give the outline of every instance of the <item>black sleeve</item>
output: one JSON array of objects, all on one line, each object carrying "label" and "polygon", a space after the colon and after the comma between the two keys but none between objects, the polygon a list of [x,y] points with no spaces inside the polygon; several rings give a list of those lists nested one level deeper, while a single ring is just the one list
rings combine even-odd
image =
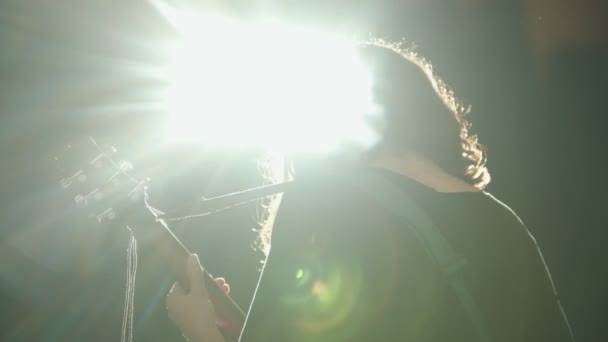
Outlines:
[{"label": "black sleeve", "polygon": [[[240,342],[333,341],[361,342],[365,341],[468,342],[475,340],[471,323],[447,280],[439,274],[412,229],[382,204],[371,199],[383,196],[368,196],[335,178],[326,182],[302,183],[285,195],[276,220],[272,240],[272,247],[263,269],[241,338]],[[463,251],[470,261],[464,275],[472,292],[490,318],[490,325],[496,341],[513,341],[508,336],[516,336],[523,341],[571,341],[571,335],[545,264],[533,238],[524,233],[526,228],[511,210],[507,212],[493,200],[481,195],[456,204],[454,215],[449,207],[435,203],[445,196],[433,196],[427,211],[437,204],[436,210],[445,211],[447,216],[432,215],[445,229],[446,237]],[[472,224],[458,212],[469,212],[473,208],[481,213]]]}]

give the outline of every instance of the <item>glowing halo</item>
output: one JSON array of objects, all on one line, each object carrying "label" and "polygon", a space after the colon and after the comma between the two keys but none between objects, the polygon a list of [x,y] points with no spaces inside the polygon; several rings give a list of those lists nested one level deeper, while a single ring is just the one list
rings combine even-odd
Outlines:
[{"label": "glowing halo", "polygon": [[373,104],[371,94],[371,77],[356,52],[356,45],[353,41],[328,33],[288,25],[275,20],[261,20],[245,22],[212,14],[200,15],[185,13],[157,4],[159,9],[179,34],[179,41],[173,44],[170,61],[164,75],[167,86],[163,101],[169,116],[167,132],[174,140],[194,142],[216,146],[257,146],[277,151],[329,152],[347,143],[365,148],[377,142],[377,134],[366,122],[380,111]]}]

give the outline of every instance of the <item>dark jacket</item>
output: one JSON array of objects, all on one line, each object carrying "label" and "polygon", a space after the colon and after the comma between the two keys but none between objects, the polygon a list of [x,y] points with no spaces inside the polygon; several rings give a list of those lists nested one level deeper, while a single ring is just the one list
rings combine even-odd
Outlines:
[{"label": "dark jacket", "polygon": [[[382,202],[336,175],[329,173],[321,177],[299,180],[297,185],[285,195],[278,214],[273,233],[271,251],[266,261],[241,338],[241,342],[308,341],[476,341],[472,326],[446,280],[436,268],[416,237]],[[533,237],[513,211],[488,193],[439,193],[407,178],[384,170],[360,170],[354,178],[363,183],[370,177],[379,175],[406,193],[427,213],[456,252],[468,261],[463,273],[466,284],[485,317],[493,342],[545,341],[558,342],[572,340],[570,331],[542,256]]]}]

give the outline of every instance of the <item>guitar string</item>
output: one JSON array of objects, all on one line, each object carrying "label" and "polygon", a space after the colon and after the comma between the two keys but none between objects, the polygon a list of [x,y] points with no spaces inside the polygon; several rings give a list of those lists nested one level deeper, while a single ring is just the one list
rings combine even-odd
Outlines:
[{"label": "guitar string", "polygon": [[130,273],[132,260],[130,250],[132,246],[132,242],[129,238],[129,245],[127,249],[127,268],[126,277],[125,298],[124,305],[122,326],[121,335],[121,342],[126,342],[128,337],[127,336],[128,317],[129,311],[130,295],[131,271]]},{"label": "guitar string", "polygon": [[121,342],[126,342],[126,331],[128,311],[129,298],[130,292],[129,293],[130,282],[130,278],[129,280],[130,275],[131,257],[130,251],[131,245],[131,240],[129,240],[129,245],[127,249],[127,269],[126,276],[125,297],[123,311],[123,316],[121,334]]},{"label": "guitar string", "polygon": [[121,342],[132,342],[133,338],[133,328],[134,306],[135,283],[135,279],[137,267],[137,240],[136,240],[133,232],[131,230],[129,241],[129,245],[127,249],[127,275],[125,295],[125,302],[123,314],[123,318],[121,336]]},{"label": "guitar string", "polygon": [[135,286],[135,282],[138,263],[137,252],[137,240],[133,234],[132,236],[133,243],[132,256],[133,261],[132,276],[131,302],[130,305],[131,310],[130,319],[130,325],[129,323],[131,333],[131,337],[129,342],[131,342],[133,333],[134,311],[134,304]]},{"label": "guitar string", "polygon": [[182,216],[177,217],[163,218],[164,221],[169,222],[173,222],[187,220],[191,219],[204,217],[210,215],[223,211],[240,206],[247,203],[257,200],[258,199],[252,199],[254,200],[250,200],[233,204],[222,208],[207,212]]},{"label": "guitar string", "polygon": [[[127,269],[125,295],[125,302],[123,310],[123,317],[121,333],[121,342],[133,342],[133,336],[134,308],[135,282],[137,268],[137,242],[133,230],[127,226],[130,232],[129,243],[127,250]],[[100,158],[104,158],[111,164],[119,170],[106,181],[108,183],[120,174],[124,175],[132,182],[138,185],[135,187],[144,186],[144,195],[146,204],[149,208],[147,201],[147,193],[145,189],[145,180],[139,180],[127,172],[129,168],[127,164],[118,163],[105,152],[97,143],[93,138],[89,138],[101,154],[93,160],[93,163]]]},{"label": "guitar string", "polygon": [[[163,212],[149,205],[148,200],[147,185],[148,179],[145,178],[141,180],[127,172],[130,168],[126,161],[124,164],[117,162],[103,151],[99,145],[92,139],[93,143],[101,153],[100,157],[102,156],[106,158],[106,159],[119,170],[106,181],[109,182],[120,174],[124,175],[133,183],[137,184],[136,188],[142,186],[144,194],[144,199],[146,203],[146,207],[153,213],[157,220],[162,218],[166,222],[170,222],[179,221],[202,217],[240,206],[250,202],[258,200],[262,198],[272,196],[278,193],[286,191],[284,190],[271,193],[260,195],[258,197],[247,199],[225,206],[225,207],[202,213],[179,216],[180,217],[168,217],[168,213]],[[286,182],[282,184],[276,184],[255,189],[250,189],[218,197],[234,197],[248,193],[252,190],[258,190],[262,188],[272,188],[288,186],[290,182]],[[212,200],[214,199],[206,199],[206,201]]]},{"label": "guitar string", "polygon": [[[121,336],[121,342],[133,342],[133,336],[134,306],[135,282],[135,278],[137,269],[137,241],[132,230],[130,228],[130,233],[129,246],[127,250],[127,276],[125,294],[125,303],[123,313],[123,318]],[[143,189],[143,196],[146,207],[150,210],[157,220],[166,214],[149,205],[147,187],[146,188],[147,179],[140,180],[127,172],[129,168],[127,164],[118,163],[102,151],[102,156],[119,170],[106,181],[110,182],[120,174],[124,175],[131,181],[137,184],[136,189],[141,186]],[[233,208],[269,195],[267,195],[256,198],[246,200],[218,209],[205,213],[167,219],[167,221],[176,221],[194,218],[204,216]],[[94,142],[95,145],[99,146]]]}]

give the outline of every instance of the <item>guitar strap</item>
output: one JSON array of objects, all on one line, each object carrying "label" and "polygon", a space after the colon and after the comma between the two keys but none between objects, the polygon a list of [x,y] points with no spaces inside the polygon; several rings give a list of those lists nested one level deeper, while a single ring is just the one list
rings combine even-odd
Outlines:
[{"label": "guitar strap", "polygon": [[439,271],[456,295],[476,334],[478,341],[491,341],[485,318],[476,301],[468,289],[464,280],[463,271],[467,263],[466,259],[456,253],[450,244],[444,237],[423,209],[402,190],[377,173],[370,173],[364,178],[366,182],[362,184],[360,179],[347,179],[352,185],[361,190],[367,195],[400,219],[404,227],[408,228],[420,242]]}]

